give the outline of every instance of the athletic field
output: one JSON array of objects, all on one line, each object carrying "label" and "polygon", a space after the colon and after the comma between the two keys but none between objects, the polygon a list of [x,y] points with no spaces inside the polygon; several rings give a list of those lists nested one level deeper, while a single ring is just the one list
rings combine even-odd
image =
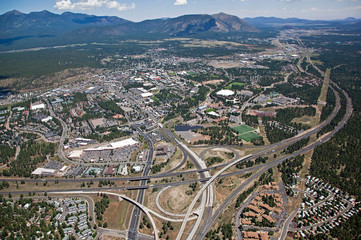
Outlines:
[{"label": "athletic field", "polygon": [[248,142],[249,142],[254,139],[256,139],[260,137],[261,136],[256,133],[254,133],[255,129],[247,125],[243,124],[235,127],[232,128],[239,133],[239,138],[240,138]]}]

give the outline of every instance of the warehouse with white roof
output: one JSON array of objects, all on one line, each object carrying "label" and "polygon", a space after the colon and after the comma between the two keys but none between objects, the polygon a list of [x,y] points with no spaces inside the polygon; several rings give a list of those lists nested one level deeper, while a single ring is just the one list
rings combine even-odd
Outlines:
[{"label": "warehouse with white roof", "polygon": [[228,97],[234,95],[234,91],[225,89],[223,89],[215,93],[219,96],[226,97]]},{"label": "warehouse with white roof", "polygon": [[74,159],[81,159],[85,161],[95,162],[96,161],[126,162],[130,160],[131,156],[134,152],[140,145],[140,142],[132,138],[128,138],[120,141],[110,143],[102,146],[96,147],[77,150],[72,151],[68,156],[69,158]]}]

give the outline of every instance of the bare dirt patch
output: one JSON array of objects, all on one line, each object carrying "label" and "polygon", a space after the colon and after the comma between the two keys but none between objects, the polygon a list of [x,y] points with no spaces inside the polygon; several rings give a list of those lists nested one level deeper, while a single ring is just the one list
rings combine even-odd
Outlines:
[{"label": "bare dirt patch", "polygon": [[176,151],[170,159],[168,163],[164,169],[166,171],[168,171],[174,168],[179,165],[182,161],[184,157],[183,154],[183,152],[177,148],[176,147]]},{"label": "bare dirt patch", "polygon": [[308,125],[312,127],[315,127],[319,121],[316,114],[316,116],[303,116],[298,118],[294,118],[291,122],[304,124],[304,125]]},{"label": "bare dirt patch", "polygon": [[[233,176],[225,178],[221,178],[216,180],[214,186],[216,197],[215,196],[216,202],[215,200],[216,205],[218,205],[224,201],[231,193],[236,187],[243,183],[246,179],[241,177],[243,176],[241,175],[237,175],[239,176]],[[214,206],[217,207],[219,206]]]},{"label": "bare dirt patch", "polygon": [[0,86],[3,87],[11,85],[15,86],[20,92],[24,92],[42,90],[49,89],[47,88],[60,86],[66,84],[75,82],[79,80],[90,80],[94,74],[100,73],[103,70],[99,69],[89,68],[79,68],[67,69],[53,74],[42,76],[33,80],[33,81],[29,82],[29,80],[24,78],[11,78],[0,81]]},{"label": "bare dirt patch", "polygon": [[130,216],[129,212],[127,215],[127,211],[130,207],[131,209],[131,204],[123,200],[119,201],[115,200],[111,200],[109,204],[109,206],[104,213],[104,221],[107,222],[109,228],[112,229],[126,230],[128,226],[125,226],[126,219],[128,214],[128,219]]},{"label": "bare dirt patch", "polygon": [[225,81],[222,79],[218,79],[216,80],[211,80],[202,82],[203,85],[209,84],[218,85],[222,83],[223,82]]},{"label": "bare dirt patch", "polygon": [[231,150],[223,148],[216,148],[212,149],[206,152],[205,157],[205,158],[212,157],[220,157],[224,159],[229,158],[227,154],[228,153],[234,153]]},{"label": "bare dirt patch", "polygon": [[144,205],[151,209],[160,213],[161,212],[157,210],[156,201],[156,197],[159,192],[162,189],[153,188],[151,189],[146,190],[145,195],[144,201]]},{"label": "bare dirt patch", "polygon": [[207,64],[216,68],[233,68],[242,67],[244,64],[240,62],[234,62],[218,61],[212,61]]},{"label": "bare dirt patch", "polygon": [[[185,213],[188,207],[193,200],[193,199],[196,195],[196,194],[199,189],[199,185],[198,183],[197,188],[193,193],[191,188],[187,185],[178,186],[176,187],[172,187],[164,191],[159,199],[160,204],[165,210],[170,212],[173,213]],[[187,194],[191,193],[191,195]]]},{"label": "bare dirt patch", "polygon": [[102,237],[101,235],[102,239],[107,240],[125,240],[125,238],[121,237],[112,236],[108,235],[102,235]]}]

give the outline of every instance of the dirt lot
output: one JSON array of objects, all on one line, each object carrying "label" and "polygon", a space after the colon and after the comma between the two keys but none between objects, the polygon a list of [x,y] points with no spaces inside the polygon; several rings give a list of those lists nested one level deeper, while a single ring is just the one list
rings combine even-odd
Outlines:
[{"label": "dirt lot", "polygon": [[[68,69],[50,75],[42,76],[36,79],[31,82],[27,79],[23,78],[11,78],[5,79],[0,81],[0,87],[4,87],[8,86],[12,84],[18,86],[20,92],[24,92],[42,90],[47,89],[50,87],[54,87],[78,81],[79,80],[85,80],[90,79],[93,75],[101,72],[101,69],[87,68],[76,68],[72,69]],[[26,86],[22,85],[26,84]]]},{"label": "dirt lot", "polygon": [[[60,182],[56,184],[53,182],[37,182],[39,183],[31,182],[25,182],[25,184],[21,184],[21,180],[19,180],[17,185],[15,182],[9,182],[9,188],[2,190],[7,192],[10,191],[15,191],[13,192],[20,191],[30,191],[28,192],[37,191],[62,190],[71,189],[73,189],[80,188],[82,183],[81,182],[72,184],[70,184],[67,182]],[[93,183],[96,184],[98,183]]]},{"label": "dirt lot", "polygon": [[202,82],[203,85],[209,84],[218,85],[222,83],[223,82],[225,81],[222,79],[218,79],[220,80],[211,80]]},{"label": "dirt lot", "polygon": [[125,240],[125,238],[112,236],[108,235],[102,235],[102,239],[107,240]]},{"label": "dirt lot", "polygon": [[231,150],[222,148],[215,148],[208,151],[204,154],[204,159],[207,159],[209,157],[219,157],[225,160],[229,160],[234,159],[234,157],[230,157],[227,153],[234,153]]},{"label": "dirt lot", "polygon": [[215,207],[213,208],[217,208],[219,204],[225,200],[231,193],[236,187],[243,183],[246,179],[247,178],[242,178],[242,175],[236,175],[238,176],[233,176],[225,178],[221,178],[216,180],[214,186],[216,196],[215,199]]},{"label": "dirt lot", "polygon": [[[200,188],[200,184],[198,184],[196,191],[192,192],[192,189],[188,186],[190,185],[183,185],[175,187],[169,188],[163,192],[159,200],[160,204],[165,210],[170,212],[173,213],[184,213],[186,212],[188,207],[193,200],[194,197],[196,196],[197,192]],[[187,195],[187,193],[191,193],[191,195]]]},{"label": "dirt lot", "polygon": [[178,148],[176,148],[176,152],[174,154],[170,159],[167,165],[165,166],[164,171],[168,171],[174,168],[181,163],[184,157],[183,152]]},{"label": "dirt lot", "polygon": [[111,229],[127,230],[128,227],[126,223],[127,221],[128,223],[132,212],[127,210],[132,208],[133,205],[123,200],[120,201],[116,200],[111,200],[109,206],[106,210],[104,214],[104,223],[105,221],[108,223],[108,227]]},{"label": "dirt lot", "polygon": [[[134,205],[130,203],[127,201],[120,199],[116,196],[108,195],[110,200],[109,206],[106,210],[103,215],[103,219],[102,223],[107,222],[108,226],[108,228],[112,229],[123,230],[127,230],[130,220]],[[115,193],[117,193],[122,194],[134,199],[136,198],[136,192],[134,191],[119,191]],[[94,198],[94,202],[99,201],[102,199],[98,196]]]},{"label": "dirt lot", "polygon": [[234,68],[241,67],[245,64],[238,62],[226,62],[216,61],[212,61],[207,64],[216,68]]}]

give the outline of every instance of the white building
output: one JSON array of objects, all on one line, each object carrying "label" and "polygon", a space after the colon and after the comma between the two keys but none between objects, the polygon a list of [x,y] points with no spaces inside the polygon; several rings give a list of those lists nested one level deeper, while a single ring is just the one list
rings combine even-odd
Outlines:
[{"label": "white building", "polygon": [[143,167],[142,165],[135,165],[131,168],[133,169],[135,173],[138,173],[142,171]]},{"label": "white building", "polygon": [[228,97],[234,95],[234,91],[225,89],[223,89],[219,91],[216,93],[218,96]]},{"label": "white building", "polygon": [[39,175],[37,176],[44,175],[54,175],[56,171],[55,169],[39,168],[36,169],[30,174],[35,175]]},{"label": "white building", "polygon": [[45,109],[43,108],[45,108],[45,104],[44,103],[40,103],[42,104],[31,105],[31,110]]},{"label": "white building", "polygon": [[42,121],[40,122],[47,122],[53,119],[53,117],[49,116],[40,120]]}]

